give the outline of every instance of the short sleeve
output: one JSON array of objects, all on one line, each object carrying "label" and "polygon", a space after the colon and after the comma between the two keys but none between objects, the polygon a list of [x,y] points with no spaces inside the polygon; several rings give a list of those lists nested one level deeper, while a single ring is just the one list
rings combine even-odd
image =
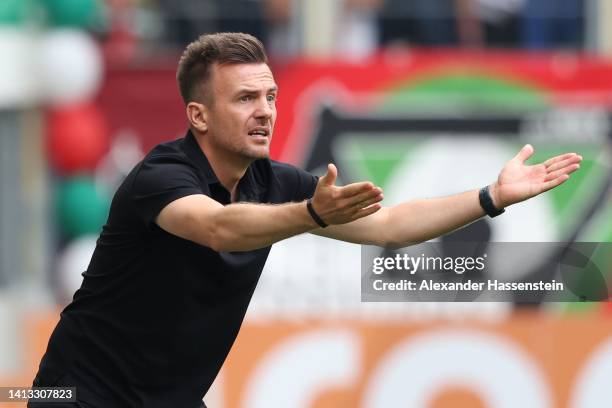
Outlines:
[{"label": "short sleeve", "polygon": [[299,168],[295,167],[297,174],[298,182],[296,183],[298,187],[296,190],[295,195],[292,201],[302,201],[312,197],[314,194],[318,180],[318,177],[311,174]]},{"label": "short sleeve", "polygon": [[314,194],[318,180],[319,178],[297,167],[290,164],[274,161],[270,161],[273,174],[278,183],[281,192],[278,202],[300,202],[312,197]]},{"label": "short sleeve", "polygon": [[186,161],[174,156],[155,156],[147,158],[142,162],[133,182],[131,198],[137,212],[143,222],[148,226],[152,224],[157,216],[165,206],[182,197],[195,194],[204,194],[195,168]]}]

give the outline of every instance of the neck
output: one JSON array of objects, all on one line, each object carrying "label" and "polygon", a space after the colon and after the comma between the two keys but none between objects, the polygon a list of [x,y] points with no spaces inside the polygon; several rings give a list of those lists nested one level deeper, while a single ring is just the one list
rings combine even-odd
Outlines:
[{"label": "neck", "polygon": [[236,155],[229,152],[219,149],[207,142],[207,137],[196,136],[197,143],[205,154],[213,170],[219,181],[228,192],[230,192],[232,201],[236,200],[237,194],[237,187],[239,182],[245,174],[247,169],[254,160],[236,156]]}]

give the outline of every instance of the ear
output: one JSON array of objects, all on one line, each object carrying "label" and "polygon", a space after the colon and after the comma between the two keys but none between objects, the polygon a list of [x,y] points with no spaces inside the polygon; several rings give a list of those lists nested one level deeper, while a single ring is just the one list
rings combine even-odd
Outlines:
[{"label": "ear", "polygon": [[186,111],[187,117],[192,127],[204,133],[208,130],[208,125],[207,121],[208,111],[206,106],[200,103],[194,102],[189,102],[186,107]]}]

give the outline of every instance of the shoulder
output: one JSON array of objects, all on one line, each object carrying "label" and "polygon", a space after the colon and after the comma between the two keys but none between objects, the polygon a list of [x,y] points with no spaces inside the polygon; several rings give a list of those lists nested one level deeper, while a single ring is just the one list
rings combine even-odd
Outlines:
[{"label": "shoulder", "polygon": [[313,178],[314,176],[302,169],[296,166],[286,163],[276,161],[272,160],[269,160],[270,166],[273,173],[278,178],[282,181],[287,182],[297,182],[303,178]]},{"label": "shoulder", "polygon": [[253,163],[253,167],[258,177],[261,177],[261,181],[271,183],[275,183],[283,188],[288,188],[291,186],[299,186],[304,183],[308,183],[312,180],[317,178],[299,167],[286,163],[268,159],[264,159],[262,160],[258,160]]},{"label": "shoulder", "polygon": [[176,140],[160,144],[154,147],[141,161],[134,170],[134,181],[138,182],[140,180],[146,179],[155,182],[167,179],[176,179],[177,174],[188,174],[191,179],[200,179],[199,174],[198,167],[185,151],[182,146],[183,139]]},{"label": "shoulder", "polygon": [[183,148],[184,138],[171,141],[156,145],[142,160],[142,164],[151,165],[153,166],[167,164],[181,164],[192,167],[195,167],[193,162],[185,152]]},{"label": "shoulder", "polygon": [[283,185],[289,183],[297,181],[299,172],[301,170],[296,167],[289,164],[267,159],[258,159],[253,162],[250,167],[257,182],[262,185],[267,185],[273,183],[279,183]]},{"label": "shoulder", "polygon": [[313,195],[318,179],[317,177],[298,167],[287,163],[269,160],[270,166],[275,179],[281,188],[291,192],[291,196],[289,199],[292,201],[300,201],[310,197]]},{"label": "shoulder", "polygon": [[205,194],[209,191],[203,189],[206,185],[201,174],[196,165],[181,147],[182,139],[158,145],[152,149],[125,180],[121,188],[121,196],[133,206],[136,213],[146,225],[151,225],[161,210],[170,203],[187,195]]},{"label": "shoulder", "polygon": [[138,195],[145,194],[158,190],[163,190],[183,186],[200,186],[202,177],[196,165],[193,161],[185,152],[182,147],[182,139],[172,141],[160,144],[154,147],[133,170],[131,175],[128,179],[132,192]]}]

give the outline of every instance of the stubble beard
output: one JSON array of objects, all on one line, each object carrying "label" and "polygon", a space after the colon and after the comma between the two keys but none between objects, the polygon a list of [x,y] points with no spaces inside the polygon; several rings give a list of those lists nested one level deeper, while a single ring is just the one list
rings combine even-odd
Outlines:
[{"label": "stubble beard", "polygon": [[239,145],[233,144],[228,143],[223,146],[226,151],[234,156],[244,160],[253,161],[261,159],[269,159],[270,155],[269,146],[269,141],[267,146],[251,146],[248,139]]},{"label": "stubble beard", "polygon": [[244,160],[252,161],[260,159],[267,159],[270,157],[269,150],[269,141],[267,146],[251,146],[249,140],[244,140],[240,142],[234,141],[233,142],[226,139],[216,137],[215,135],[210,140],[212,147],[228,159],[232,157]]},{"label": "stubble beard", "polygon": [[271,134],[268,138],[267,144],[265,145],[256,144],[252,141],[248,139],[244,140],[242,144],[235,149],[235,153],[247,159],[252,160],[265,159],[269,159],[270,155],[270,150]]},{"label": "stubble beard", "polygon": [[264,159],[268,159],[270,155],[269,152],[269,146],[264,149],[263,148],[259,149],[255,149],[249,146],[243,146],[237,153],[243,157],[252,160]]}]

